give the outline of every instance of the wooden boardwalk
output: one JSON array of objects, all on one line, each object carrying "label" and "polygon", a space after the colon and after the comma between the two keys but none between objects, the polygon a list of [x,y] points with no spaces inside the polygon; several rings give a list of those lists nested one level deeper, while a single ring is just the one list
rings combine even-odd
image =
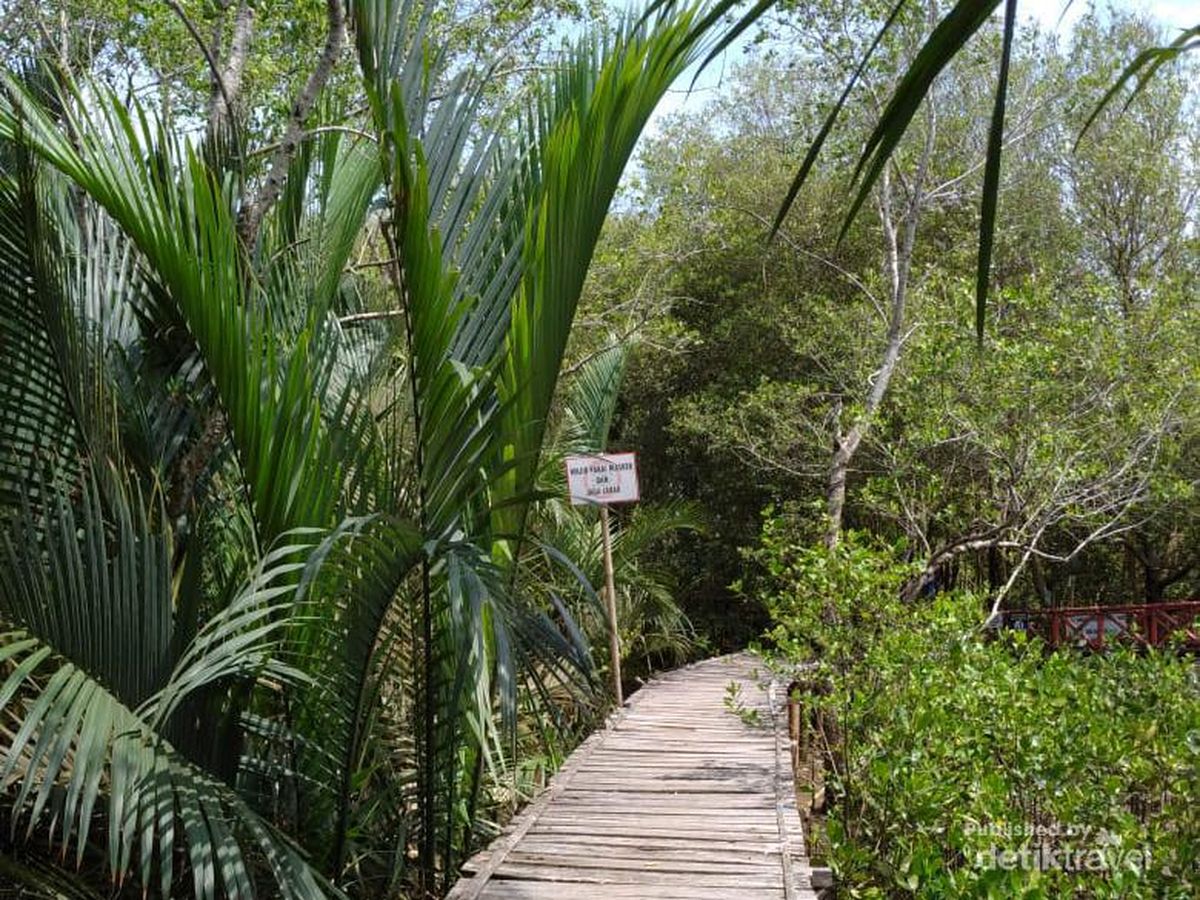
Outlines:
[{"label": "wooden boardwalk", "polygon": [[[574,752],[543,793],[486,849],[464,865],[464,875],[449,896],[454,900],[788,900],[814,897],[794,798],[781,690],[760,688],[754,677],[756,662],[749,656],[737,655],[710,660],[660,676],[637,692],[604,730],[595,733]],[[727,710],[724,700],[730,681],[741,683],[740,702],[758,711],[758,723],[749,724]]]}]

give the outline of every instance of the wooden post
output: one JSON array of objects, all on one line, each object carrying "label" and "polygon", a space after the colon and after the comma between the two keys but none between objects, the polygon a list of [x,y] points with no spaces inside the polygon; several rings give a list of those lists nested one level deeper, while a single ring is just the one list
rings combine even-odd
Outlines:
[{"label": "wooden post", "polygon": [[603,555],[605,578],[605,588],[610,636],[610,655],[614,693],[618,706],[623,706],[623,697],[620,662],[620,644],[617,617],[610,527],[607,504],[600,504],[600,518],[602,533]]},{"label": "wooden post", "polygon": [[789,741],[793,771],[793,777],[797,776],[802,761],[800,751],[801,723],[800,686],[798,681],[792,681],[788,687],[787,694],[788,729]]}]

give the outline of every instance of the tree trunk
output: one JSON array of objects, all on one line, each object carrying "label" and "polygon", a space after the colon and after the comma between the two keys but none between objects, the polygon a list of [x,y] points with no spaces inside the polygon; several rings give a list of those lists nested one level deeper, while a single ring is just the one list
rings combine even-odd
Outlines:
[{"label": "tree trunk", "polygon": [[857,440],[852,447],[850,441],[853,437],[853,432],[844,438],[840,437],[836,440],[827,482],[826,501],[828,521],[828,528],[825,539],[826,547],[832,549],[837,546],[842,528],[846,491],[846,481],[850,462],[857,446]]},{"label": "tree trunk", "polygon": [[1144,570],[1144,601],[1147,603],[1157,603],[1162,601],[1165,586],[1161,580],[1157,578],[1154,570],[1147,566]]},{"label": "tree trunk", "polygon": [[1042,605],[1048,607],[1051,605],[1052,593],[1046,578],[1045,568],[1042,563],[1041,559],[1035,556],[1031,558],[1030,565],[1030,571],[1032,579],[1034,583],[1035,590]]},{"label": "tree trunk", "polygon": [[999,590],[1005,579],[1004,570],[1004,559],[1000,554],[1000,547],[987,547],[987,570],[988,590],[989,594]]},{"label": "tree trunk", "polygon": [[250,248],[255,243],[260,225],[267,212],[280,196],[292,158],[303,137],[304,124],[331,75],[339,57],[346,34],[345,8],[341,0],[326,0],[327,28],[326,42],[311,73],[293,103],[284,135],[272,156],[266,178],[256,195],[245,203],[239,216],[238,229],[245,246]]},{"label": "tree trunk", "polygon": [[851,463],[885,397],[891,380],[897,368],[903,343],[908,283],[929,166],[933,155],[936,131],[936,120],[931,102],[926,101],[927,123],[925,140],[900,221],[896,221],[893,200],[893,186],[889,170],[885,169],[880,180],[878,208],[885,239],[885,262],[890,285],[890,305],[883,357],[879,368],[874,374],[863,405],[863,410],[847,432],[836,436],[827,482],[826,503],[828,526],[825,542],[830,549],[837,546],[843,526],[847,478]]},{"label": "tree trunk", "polygon": [[[235,111],[229,106],[237,104],[240,94],[253,31],[254,10],[249,0],[242,0],[236,11],[228,53],[221,61],[219,79],[214,75],[208,107],[208,134],[211,139],[219,134],[227,125]],[[220,23],[214,33],[213,52],[219,54]]]}]

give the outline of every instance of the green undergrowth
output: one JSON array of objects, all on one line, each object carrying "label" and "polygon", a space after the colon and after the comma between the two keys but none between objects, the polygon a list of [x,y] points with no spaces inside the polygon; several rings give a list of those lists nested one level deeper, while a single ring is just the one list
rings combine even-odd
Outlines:
[{"label": "green undergrowth", "polygon": [[909,605],[898,598],[909,569],[896,551],[851,534],[835,551],[807,548],[791,540],[781,522],[768,520],[762,543],[750,556],[758,575],[755,587],[772,614],[771,642],[784,663],[816,662],[805,697],[828,793],[826,815],[830,862],[843,895],[857,897],[1191,898],[1200,895],[1200,683],[1196,661],[1172,648],[1140,653],[1122,649],[1102,656],[1055,652],[1019,633],[993,633],[981,627],[986,614],[980,598],[955,592]]}]

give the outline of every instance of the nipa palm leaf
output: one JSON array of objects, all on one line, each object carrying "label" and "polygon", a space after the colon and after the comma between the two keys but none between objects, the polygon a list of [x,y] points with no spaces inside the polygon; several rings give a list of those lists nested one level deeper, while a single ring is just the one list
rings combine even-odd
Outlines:
[{"label": "nipa palm leaf", "polygon": [[[292,845],[254,812],[233,789],[192,762],[164,737],[173,714],[190,696],[211,686],[268,677],[287,683],[302,683],[300,674],[279,661],[277,651],[294,591],[295,557],[306,545],[287,544],[265,558],[230,605],[209,621],[178,655],[172,653],[175,600],[170,581],[169,541],[157,512],[134,489],[110,496],[106,515],[95,480],[83,483],[78,510],[62,492],[43,488],[56,502],[6,517],[0,547],[6,577],[0,588],[0,715],[17,722],[0,762],[0,785],[8,786],[14,834],[24,819],[26,838],[44,828],[81,863],[102,810],[106,864],[118,885],[133,874],[146,890],[155,885],[165,896],[174,896],[177,878],[189,867],[195,897],[254,897],[257,872],[248,848],[262,858],[284,897],[326,897],[328,890]],[[181,871],[175,854],[185,848],[190,865]]]}]

